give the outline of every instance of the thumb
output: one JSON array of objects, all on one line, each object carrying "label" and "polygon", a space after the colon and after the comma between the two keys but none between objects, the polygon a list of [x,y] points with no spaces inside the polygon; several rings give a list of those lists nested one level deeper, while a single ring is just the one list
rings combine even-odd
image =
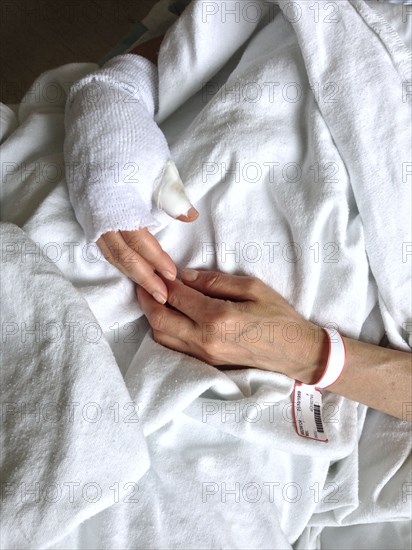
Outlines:
[{"label": "thumb", "polygon": [[262,298],[262,294],[264,291],[264,283],[255,277],[236,275],[212,271],[199,271],[192,269],[183,269],[180,274],[181,279],[184,283],[208,296],[222,299],[226,298],[235,301],[257,301]]},{"label": "thumb", "polygon": [[156,204],[157,208],[161,209],[174,218],[186,222],[191,222],[198,218],[199,213],[192,205],[185,192],[185,189],[176,166],[172,160],[168,160],[164,168],[159,185],[153,194],[153,198]]}]

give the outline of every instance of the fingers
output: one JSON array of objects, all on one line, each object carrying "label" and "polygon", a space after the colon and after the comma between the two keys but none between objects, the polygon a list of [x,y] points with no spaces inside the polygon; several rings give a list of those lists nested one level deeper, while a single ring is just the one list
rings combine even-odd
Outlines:
[{"label": "fingers", "polygon": [[156,342],[168,348],[179,352],[188,354],[188,347],[186,343],[180,339],[159,331],[153,330],[153,337]]},{"label": "fingers", "polygon": [[137,298],[140,306],[147,318],[154,332],[161,333],[165,333],[177,340],[190,341],[193,335],[193,331],[197,328],[195,322],[181,314],[164,305],[160,305],[141,287],[137,287],[136,292]]},{"label": "fingers", "polygon": [[266,285],[256,277],[233,275],[219,272],[207,271],[200,271],[189,269],[184,269],[180,274],[182,281],[193,289],[195,289],[211,297],[226,299],[230,299],[236,301],[257,301],[262,299],[267,289]]},{"label": "fingers", "polygon": [[175,280],[177,271],[175,264],[168,254],[164,251],[159,243],[153,235],[146,228],[136,231],[120,231],[127,245],[147,260],[158,272],[163,274],[166,279],[171,280]]},{"label": "fingers", "polygon": [[153,266],[139,254],[132,249],[125,241],[120,232],[110,232],[103,235],[97,242],[106,259],[123,273],[145,289],[160,303],[165,303],[168,296],[168,291],[166,286],[160,277],[155,274]]},{"label": "fingers", "polygon": [[218,301],[206,296],[201,292],[186,285],[181,281],[177,279],[174,281],[167,281],[168,293],[168,302],[169,304],[192,320],[198,325],[203,323],[207,314],[215,314],[220,305]]}]

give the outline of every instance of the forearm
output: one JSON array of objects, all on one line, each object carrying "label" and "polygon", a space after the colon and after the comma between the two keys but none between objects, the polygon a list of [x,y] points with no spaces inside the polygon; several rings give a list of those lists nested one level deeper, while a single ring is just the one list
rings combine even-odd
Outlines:
[{"label": "forearm", "polygon": [[[343,337],[346,349],[346,360],[344,369],[341,376],[335,383],[328,387],[327,391],[338,394],[403,420],[412,421],[412,353],[385,348]],[[304,374],[300,373],[301,382],[312,384],[319,380],[323,373],[326,365],[325,354],[325,342],[322,336],[316,346],[311,346],[311,351],[314,355],[316,367],[310,367]]]}]

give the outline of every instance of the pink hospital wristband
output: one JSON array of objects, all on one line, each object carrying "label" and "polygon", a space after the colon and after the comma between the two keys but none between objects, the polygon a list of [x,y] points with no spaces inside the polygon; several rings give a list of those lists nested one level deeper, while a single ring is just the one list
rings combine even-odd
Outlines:
[{"label": "pink hospital wristband", "polygon": [[319,381],[311,386],[316,388],[323,389],[335,383],[340,377],[345,366],[346,358],[346,348],[343,339],[337,331],[322,327],[328,337],[329,347],[328,359],[325,371]]}]

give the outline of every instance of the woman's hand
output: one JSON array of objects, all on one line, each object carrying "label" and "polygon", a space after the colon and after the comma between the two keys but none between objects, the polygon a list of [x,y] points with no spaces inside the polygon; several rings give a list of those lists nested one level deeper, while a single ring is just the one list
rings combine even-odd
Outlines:
[{"label": "woman's hand", "polygon": [[307,383],[312,383],[312,379],[319,379],[326,365],[328,349],[327,337],[321,329],[303,318],[276,292],[256,277],[238,276],[215,272],[198,272],[198,279],[191,281],[186,278],[184,283],[178,280],[167,284],[169,292],[168,303],[174,308],[158,305],[142,287],[137,289],[138,300],[152,327],[154,340],[168,347],[195,357],[215,366],[236,366],[251,367],[283,373]]},{"label": "woman's hand", "polygon": [[[170,257],[161,247],[158,240],[145,228],[134,231],[118,231],[105,233],[98,239],[97,243],[105,258],[127,276],[143,288],[161,304],[166,302],[168,294],[167,287],[163,281],[155,272],[161,273],[167,279],[173,281],[176,277],[176,266]],[[193,208],[188,212],[188,216],[180,216],[176,219],[185,222],[194,222],[198,217],[198,212]]]},{"label": "woman's hand", "polygon": [[[198,272],[198,278],[191,280],[185,276],[185,269],[181,275],[185,282],[177,280],[167,283],[170,307],[158,304],[142,287],[137,289],[138,301],[152,328],[154,340],[167,347],[195,357],[215,366],[253,367],[282,373],[305,384],[316,384],[320,379],[327,364],[329,345],[325,332],[318,326],[304,319],[276,292],[257,278],[244,276],[235,276],[217,272]],[[412,422],[412,356],[410,352],[390,349],[344,337],[346,352],[345,366],[341,375],[327,390],[363,404],[403,420]]]}]

